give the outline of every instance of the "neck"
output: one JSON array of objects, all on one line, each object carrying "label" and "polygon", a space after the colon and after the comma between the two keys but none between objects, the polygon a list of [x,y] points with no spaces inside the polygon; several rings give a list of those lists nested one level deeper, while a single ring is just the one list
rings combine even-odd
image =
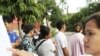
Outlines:
[{"label": "neck", "polygon": [[12,32],[14,30],[11,28],[6,29],[9,31],[7,32]]},{"label": "neck", "polygon": [[46,38],[46,40],[50,38],[47,36],[46,36],[45,40]]},{"label": "neck", "polygon": [[63,28],[61,31],[60,29],[60,32],[64,32]]},{"label": "neck", "polygon": [[14,30],[13,29],[12,25],[9,24],[9,26],[7,26],[7,30],[10,32]]}]

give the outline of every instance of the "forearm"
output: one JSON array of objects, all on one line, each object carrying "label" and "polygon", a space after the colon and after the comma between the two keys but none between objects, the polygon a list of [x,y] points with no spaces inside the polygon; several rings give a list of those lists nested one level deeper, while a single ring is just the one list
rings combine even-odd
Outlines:
[{"label": "forearm", "polygon": [[20,45],[20,41],[18,39],[13,45],[12,43],[12,47],[15,48],[19,46]]},{"label": "forearm", "polygon": [[13,55],[22,56],[37,56],[33,53],[31,53],[24,50],[12,49],[7,49],[13,53]]},{"label": "forearm", "polygon": [[64,56],[69,56],[69,52],[68,52],[67,48],[62,48]]}]

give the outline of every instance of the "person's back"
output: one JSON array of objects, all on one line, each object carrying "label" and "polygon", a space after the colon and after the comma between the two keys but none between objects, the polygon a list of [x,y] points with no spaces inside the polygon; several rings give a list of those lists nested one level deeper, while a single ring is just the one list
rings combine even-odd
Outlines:
[{"label": "person's back", "polygon": [[[55,56],[54,51],[55,53],[55,47],[51,39],[47,39],[49,40],[44,41],[40,46],[37,51],[38,52],[38,56]],[[37,45],[43,40],[43,39],[39,41]]]},{"label": "person's back", "polygon": [[36,50],[38,55],[41,56],[55,56],[55,47],[52,40],[51,41],[51,37],[50,28],[49,28],[45,26],[41,26],[39,37],[39,39],[36,44],[36,49],[34,50]]},{"label": "person's back", "polygon": [[71,37],[71,48],[72,52],[71,50],[72,56],[79,56],[84,55],[84,45],[83,38],[84,40],[84,35],[82,34],[83,28],[81,24],[77,24],[76,26],[75,24],[75,33],[73,33],[73,35]]},{"label": "person's back", "polygon": [[67,47],[67,41],[66,37],[63,32],[58,32],[56,36],[55,37],[56,42],[57,46],[56,45],[57,49],[57,55],[60,56],[64,56],[62,48]]},{"label": "person's back", "polygon": [[66,30],[66,26],[64,22],[60,21],[59,21],[56,26],[57,26],[57,27],[59,31],[55,37],[55,39],[57,50],[57,56],[69,56],[69,55],[67,47],[67,39],[64,33]]},{"label": "person's back", "polygon": [[81,33],[73,33],[73,35],[71,37],[71,51],[72,49],[71,53],[72,51],[72,56],[79,56],[84,55],[84,41],[83,43],[84,35]]}]

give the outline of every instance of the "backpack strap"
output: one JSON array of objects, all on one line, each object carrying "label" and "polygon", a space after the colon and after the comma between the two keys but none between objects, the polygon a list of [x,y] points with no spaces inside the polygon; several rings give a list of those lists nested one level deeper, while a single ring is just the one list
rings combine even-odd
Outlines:
[{"label": "backpack strap", "polygon": [[44,41],[41,41],[35,49],[37,51],[40,45],[45,41],[47,40],[42,40]]}]

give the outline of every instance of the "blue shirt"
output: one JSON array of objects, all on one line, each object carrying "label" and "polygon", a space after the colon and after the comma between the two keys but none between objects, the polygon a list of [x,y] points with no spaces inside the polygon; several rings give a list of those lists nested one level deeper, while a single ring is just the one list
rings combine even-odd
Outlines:
[{"label": "blue shirt", "polygon": [[11,43],[15,43],[16,41],[16,40],[20,39],[19,38],[15,32],[8,32],[8,33]]}]

